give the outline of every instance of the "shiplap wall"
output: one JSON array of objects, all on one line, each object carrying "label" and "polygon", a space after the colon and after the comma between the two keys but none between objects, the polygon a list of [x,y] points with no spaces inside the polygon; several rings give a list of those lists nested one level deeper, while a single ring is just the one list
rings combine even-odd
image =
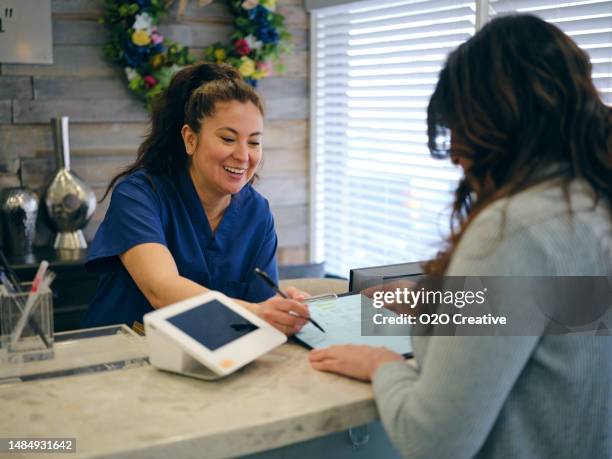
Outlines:
[{"label": "shiplap wall", "polygon": [[[15,185],[18,160],[22,160],[25,184],[40,194],[53,174],[55,166],[49,118],[62,115],[70,115],[71,133],[72,169],[90,185],[99,198],[110,178],[124,166],[132,161],[145,129],[148,116],[140,101],[127,90],[123,70],[106,62],[101,49],[106,39],[105,29],[98,23],[103,7],[104,0],[52,0],[53,40],[54,65],[28,65],[0,64],[0,187]],[[277,10],[285,16],[288,27],[293,36],[294,51],[284,59],[286,70],[284,74],[267,78],[260,83],[259,89],[266,103],[266,125],[264,139],[264,164],[257,187],[270,201],[275,218],[279,240],[279,263],[286,264],[305,262],[307,257],[308,223],[308,20],[302,0],[278,0]],[[176,14],[177,1],[160,29],[164,36],[190,46],[193,54],[198,56],[206,44],[227,40],[232,32],[232,18],[223,2],[218,1],[198,9],[196,1],[191,1],[183,18],[179,21]],[[36,245],[50,244],[53,236],[41,214],[37,232]],[[85,233],[91,239],[107,208],[108,199],[99,206]]]}]

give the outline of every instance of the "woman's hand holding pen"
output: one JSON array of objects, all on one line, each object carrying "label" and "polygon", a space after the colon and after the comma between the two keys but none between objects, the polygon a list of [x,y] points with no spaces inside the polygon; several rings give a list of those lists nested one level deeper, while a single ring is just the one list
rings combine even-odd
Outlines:
[{"label": "woman's hand holding pen", "polygon": [[308,306],[300,302],[308,296],[306,293],[291,287],[286,290],[287,295],[291,298],[286,299],[278,295],[258,304],[258,315],[279,330],[289,336],[298,332],[307,322],[306,318],[310,317]]},{"label": "woman's hand holding pen", "polygon": [[300,302],[310,297],[311,296],[309,293],[302,291],[295,287],[291,286],[290,286],[285,289],[285,293],[292,299]]}]

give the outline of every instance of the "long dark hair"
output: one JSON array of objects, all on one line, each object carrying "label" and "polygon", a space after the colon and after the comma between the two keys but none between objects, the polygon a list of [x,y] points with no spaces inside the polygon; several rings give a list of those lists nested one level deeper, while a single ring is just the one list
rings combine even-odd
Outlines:
[{"label": "long dark hair", "polygon": [[187,168],[189,155],[187,155],[181,133],[182,128],[186,123],[196,134],[200,132],[201,124],[204,118],[214,115],[215,105],[219,102],[237,101],[242,103],[251,102],[257,107],[263,116],[264,112],[262,101],[252,87],[248,85],[233,67],[223,64],[202,63],[185,67],[174,75],[168,88],[155,99],[152,106],[150,129],[138,150],[136,160],[111,180],[101,200],[102,202],[119,179],[143,168],[150,174],[175,177]]},{"label": "long dark hair", "polygon": [[[478,213],[493,201],[512,195],[544,181],[558,178],[569,201],[569,183],[577,177],[586,180],[595,191],[595,203],[603,197],[608,206],[612,206],[612,110],[603,103],[591,79],[591,67],[588,56],[558,28],[532,15],[510,15],[493,19],[473,37],[450,54],[428,106],[428,127],[429,147],[433,157],[467,158],[472,163],[456,190],[451,221],[451,234],[446,249],[424,267],[431,274],[443,274],[462,235]],[[452,132],[452,143],[444,136]]]}]

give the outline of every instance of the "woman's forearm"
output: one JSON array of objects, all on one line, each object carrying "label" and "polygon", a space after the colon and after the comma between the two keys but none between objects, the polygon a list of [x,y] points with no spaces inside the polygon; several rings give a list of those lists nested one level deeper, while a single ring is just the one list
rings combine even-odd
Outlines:
[{"label": "woman's forearm", "polygon": [[[155,243],[144,243],[134,247],[120,255],[120,260],[140,290],[152,306],[157,309],[210,291],[208,288],[180,275],[174,260],[166,246]],[[258,314],[260,305],[241,300],[235,299],[235,301],[253,313]]]},{"label": "woman's forearm", "polygon": [[178,275],[170,278],[167,278],[160,282],[159,280],[153,280],[143,287],[143,293],[151,305],[157,309],[209,291],[211,290],[184,277]]},{"label": "woman's forearm", "polygon": [[[157,309],[197,295],[211,291],[211,290],[191,280],[181,276],[176,277],[163,282],[152,282],[148,294],[145,295],[153,307]],[[255,303],[251,303],[243,300],[233,298],[231,299],[251,312],[255,314],[259,314],[259,305]]]}]

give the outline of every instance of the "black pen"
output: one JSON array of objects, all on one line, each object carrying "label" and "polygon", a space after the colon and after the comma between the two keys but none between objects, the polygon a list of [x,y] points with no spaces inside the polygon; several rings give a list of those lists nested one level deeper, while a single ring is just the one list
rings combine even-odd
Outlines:
[{"label": "black pen", "polygon": [[[255,268],[255,273],[261,277],[275,292],[281,296],[286,299],[290,299],[288,295],[283,291],[279,287],[269,275],[264,271],[258,268]],[[325,333],[325,331],[314,319],[301,316],[297,316],[307,320],[310,322],[321,331]]]},{"label": "black pen", "polygon": [[10,266],[2,250],[0,250],[0,262],[1,266],[5,271],[5,273],[12,284],[17,293],[23,293],[23,288],[22,290],[20,281],[15,273]]}]

